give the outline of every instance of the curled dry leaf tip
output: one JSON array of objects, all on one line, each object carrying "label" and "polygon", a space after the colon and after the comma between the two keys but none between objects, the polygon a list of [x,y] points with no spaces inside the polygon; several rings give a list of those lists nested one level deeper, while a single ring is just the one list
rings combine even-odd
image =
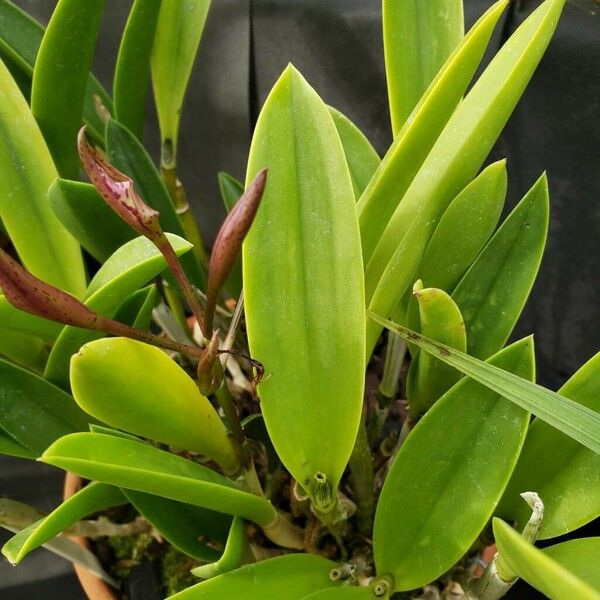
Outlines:
[{"label": "curled dry leaf tip", "polygon": [[130,226],[138,233],[154,241],[161,240],[164,236],[159,223],[159,212],[146,204],[134,189],[133,181],[126,175],[105,161],[98,151],[86,140],[85,126],[80,129],[78,136],[78,151],[83,166],[90,180],[107,204]]}]

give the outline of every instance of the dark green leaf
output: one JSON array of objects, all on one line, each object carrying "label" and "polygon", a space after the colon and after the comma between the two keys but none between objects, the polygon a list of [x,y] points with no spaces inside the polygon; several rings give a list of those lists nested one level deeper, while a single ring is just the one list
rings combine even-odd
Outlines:
[{"label": "dark green leaf", "polygon": [[87,430],[90,418],[81,410],[70,396],[38,376],[0,359],[0,427],[20,443],[38,456],[52,443],[57,439],[72,432]]}]

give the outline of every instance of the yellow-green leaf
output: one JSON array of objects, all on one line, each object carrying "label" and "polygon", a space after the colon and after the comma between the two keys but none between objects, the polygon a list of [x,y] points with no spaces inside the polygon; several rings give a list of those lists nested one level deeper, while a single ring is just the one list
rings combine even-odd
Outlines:
[{"label": "yellow-green leaf", "polygon": [[331,492],[335,491],[352,450],[360,418],[365,370],[365,309],[360,241],[353,190],[342,146],[329,110],[297,70],[289,66],[274,86],[260,114],[252,142],[247,177],[249,183],[262,168],[268,168],[268,178],[260,209],[244,244],[243,261],[247,329],[252,356],[264,365],[267,374],[259,387],[262,411],[270,435],[281,460],[315,501],[316,473],[326,476]]}]

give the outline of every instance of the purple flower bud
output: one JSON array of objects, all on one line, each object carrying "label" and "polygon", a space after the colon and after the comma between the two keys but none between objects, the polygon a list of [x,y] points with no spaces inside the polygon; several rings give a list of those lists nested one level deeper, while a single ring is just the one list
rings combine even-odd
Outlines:
[{"label": "purple flower bud", "polygon": [[16,261],[0,248],[0,286],[7,300],[15,307],[25,312],[67,325],[91,329],[101,329],[105,323],[105,319],[97,314],[71,295],[40,280],[28,272]]},{"label": "purple flower bud", "polygon": [[214,244],[209,267],[207,290],[207,300],[204,329],[206,333],[211,330],[214,311],[219,292],[230,274],[236,259],[240,252],[244,240],[255,218],[265,189],[267,174],[267,169],[263,169],[257,175],[226,218],[220,229]]},{"label": "purple flower bud", "polygon": [[140,234],[154,241],[162,237],[162,230],[159,223],[159,212],[147,205],[135,191],[133,181],[123,173],[105,161],[97,151],[90,145],[85,136],[85,127],[81,127],[78,136],[78,151],[82,164],[92,183],[109,206],[129,225]]}]

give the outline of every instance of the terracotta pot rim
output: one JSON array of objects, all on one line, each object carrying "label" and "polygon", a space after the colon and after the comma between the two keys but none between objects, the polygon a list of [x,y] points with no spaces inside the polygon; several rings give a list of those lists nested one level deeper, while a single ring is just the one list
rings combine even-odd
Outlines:
[{"label": "terracotta pot rim", "polygon": [[[118,600],[118,596],[113,588],[112,588],[104,581],[95,575],[90,571],[78,565],[73,565],[76,575],[83,590],[89,600]],[[81,489],[82,479],[77,475],[70,473],[66,473],[63,490],[63,500],[68,499]],[[72,540],[84,547],[89,549],[90,544],[88,540],[82,537],[70,536]]]}]

